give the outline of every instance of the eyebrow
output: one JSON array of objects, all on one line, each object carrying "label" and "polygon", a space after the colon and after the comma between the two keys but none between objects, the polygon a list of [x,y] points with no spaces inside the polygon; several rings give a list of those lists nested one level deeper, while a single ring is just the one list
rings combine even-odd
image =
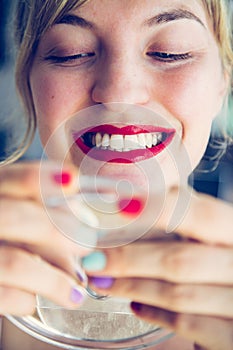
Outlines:
[{"label": "eyebrow", "polygon": [[90,29],[94,28],[94,24],[90,22],[83,18],[76,15],[70,14],[68,14],[64,16],[54,23],[57,24],[67,24],[75,26],[78,26],[84,28]]},{"label": "eyebrow", "polygon": [[204,23],[201,20],[201,19],[191,12],[187,10],[181,9],[176,9],[172,10],[160,13],[149,19],[144,22],[144,26],[145,25],[150,27],[156,24],[158,24],[170,22],[176,20],[185,19],[189,19],[194,20],[199,23],[204,27],[205,27]]},{"label": "eyebrow", "polygon": [[[145,21],[143,25],[151,27],[157,24],[165,23],[170,22],[176,20],[185,19],[189,19],[194,20],[199,23],[204,27],[205,27],[204,23],[200,20],[201,19],[191,12],[187,10],[181,9],[176,9],[172,10],[160,13]],[[67,24],[75,26],[77,26],[88,29],[92,29],[96,26],[93,23],[79,16],[72,14],[67,14],[54,23],[57,24]]]}]

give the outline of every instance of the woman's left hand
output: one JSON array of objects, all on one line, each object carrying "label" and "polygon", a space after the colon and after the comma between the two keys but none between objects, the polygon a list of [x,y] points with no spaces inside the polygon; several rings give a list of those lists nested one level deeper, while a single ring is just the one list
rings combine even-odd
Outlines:
[{"label": "woman's left hand", "polygon": [[[107,289],[108,294],[133,300],[131,305],[132,309],[137,316],[147,321],[173,330],[178,334],[194,342],[198,349],[219,350],[231,350],[233,346],[233,206],[206,195],[193,193],[191,197],[188,211],[176,231],[181,239],[177,240],[177,235],[164,235],[164,239],[156,239],[142,240],[123,246],[111,249],[106,249],[97,254],[103,254],[102,267],[98,271],[98,260],[94,271],[90,264],[96,253],[84,258],[83,262],[91,278],[92,285],[98,292],[106,294],[106,288],[99,288],[108,275],[114,278],[108,280]],[[153,229],[155,238],[158,225],[161,229],[166,227],[167,211]],[[168,195],[168,202],[174,200],[177,194],[174,188]]]}]

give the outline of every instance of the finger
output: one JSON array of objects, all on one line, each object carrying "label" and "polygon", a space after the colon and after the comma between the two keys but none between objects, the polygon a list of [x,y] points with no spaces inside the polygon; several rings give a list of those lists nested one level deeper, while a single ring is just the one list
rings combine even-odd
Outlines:
[{"label": "finger", "polygon": [[1,229],[0,234],[1,239],[11,241],[36,244],[41,241],[47,241],[49,233],[54,231],[53,227],[46,214],[42,206],[36,202],[32,201],[21,200],[21,201],[16,200],[12,201],[12,200],[8,198],[6,199],[1,199],[0,208],[0,225]]},{"label": "finger", "polygon": [[230,320],[219,318],[185,314],[168,311],[155,307],[136,303],[132,303],[131,307],[136,316],[148,322],[162,326],[173,330],[186,338],[196,342],[200,346],[196,349],[217,350],[232,350],[233,322]]},{"label": "finger", "polygon": [[[101,272],[102,275],[108,275],[116,277],[136,277],[161,279],[173,282],[194,283],[212,283],[228,285],[233,285],[233,272],[232,268],[233,262],[233,249],[214,246],[209,246],[195,242],[177,241],[167,241],[163,242],[141,242],[105,251],[106,261],[106,266]],[[92,270],[87,272],[91,274],[95,274]],[[87,261],[88,257],[84,259]],[[99,270],[97,273],[100,274]]]},{"label": "finger", "polygon": [[4,286],[0,286],[0,314],[4,315],[5,314],[9,314],[17,316],[22,316],[31,315],[35,312],[36,304],[36,299],[35,295],[22,290],[17,289]]},{"label": "finger", "polygon": [[[77,255],[82,256],[91,251],[86,247],[73,242],[69,239],[53,224],[41,205],[34,201],[13,201],[7,198],[0,201],[0,238],[2,241],[6,241],[5,244],[18,245],[36,254],[40,255],[45,259],[54,264],[64,268],[66,271],[70,271],[70,263],[67,267],[67,262],[71,261],[72,257]],[[95,245],[96,239],[93,234],[93,245]]]},{"label": "finger", "polygon": [[[169,226],[169,221],[173,215],[172,222],[176,224],[176,231],[184,237],[191,238],[205,242],[214,244],[233,245],[233,227],[232,223],[233,209],[232,205],[205,194],[198,194],[192,191],[192,193],[185,189],[174,189],[167,195],[165,209],[159,222],[155,224],[155,229],[159,226],[166,230]],[[185,203],[187,204],[183,214],[181,214],[178,207],[181,203]]]},{"label": "finger", "polygon": [[83,298],[82,290],[77,285],[74,279],[63,271],[51,265],[39,258],[39,257],[24,251],[13,247],[0,247],[0,285],[18,289],[34,294],[38,294],[64,307],[71,308],[82,302]]},{"label": "finger", "polygon": [[232,302],[233,298],[233,289],[230,287],[223,287],[207,285],[178,284],[149,279],[131,278],[124,278],[116,279],[112,283],[107,285],[107,289],[102,287],[104,278],[99,277],[91,277],[90,282],[93,288],[98,292],[105,295],[107,294],[134,300],[140,303],[147,304],[163,308],[171,311],[204,315],[209,315],[233,318],[233,306]]},{"label": "finger", "polygon": [[46,161],[42,163],[38,162],[16,163],[15,164],[0,168],[0,196],[10,196],[14,198],[28,198],[37,200],[41,200],[41,188],[43,188],[43,192],[48,194],[60,194],[59,190],[62,184],[62,190],[68,193],[73,192],[76,185],[76,180],[77,170],[71,165],[66,165],[62,168],[54,162]]}]

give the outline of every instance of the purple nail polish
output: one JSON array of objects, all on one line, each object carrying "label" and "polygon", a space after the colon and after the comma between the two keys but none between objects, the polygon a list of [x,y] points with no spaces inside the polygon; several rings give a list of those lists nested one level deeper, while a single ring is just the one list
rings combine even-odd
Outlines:
[{"label": "purple nail polish", "polygon": [[77,272],[77,276],[81,283],[83,283],[85,281],[83,275],[79,272]]},{"label": "purple nail polish", "polygon": [[86,284],[88,279],[86,273],[82,270],[80,269],[76,271],[76,274],[80,282],[85,284],[85,282]]},{"label": "purple nail polish", "polygon": [[85,297],[84,296],[80,290],[76,287],[73,287],[71,291],[70,299],[73,303],[78,304],[82,303]]},{"label": "purple nail polish", "polygon": [[90,278],[90,283],[94,286],[101,289],[107,289],[111,288],[114,282],[114,278],[105,276],[101,277],[95,276]]},{"label": "purple nail polish", "polygon": [[141,303],[135,302],[131,302],[131,308],[135,313],[136,311],[136,313],[141,311],[143,306]]}]

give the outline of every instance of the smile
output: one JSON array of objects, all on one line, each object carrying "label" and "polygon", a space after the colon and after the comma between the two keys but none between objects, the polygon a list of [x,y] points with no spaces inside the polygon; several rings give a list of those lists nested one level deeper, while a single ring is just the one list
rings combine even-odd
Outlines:
[{"label": "smile", "polygon": [[114,163],[135,163],[155,156],[166,148],[172,140],[175,133],[175,129],[169,129],[158,127],[142,125],[129,125],[120,128],[112,125],[101,125],[91,129],[74,132],[73,136],[75,143],[81,150],[85,154],[97,160]]}]

